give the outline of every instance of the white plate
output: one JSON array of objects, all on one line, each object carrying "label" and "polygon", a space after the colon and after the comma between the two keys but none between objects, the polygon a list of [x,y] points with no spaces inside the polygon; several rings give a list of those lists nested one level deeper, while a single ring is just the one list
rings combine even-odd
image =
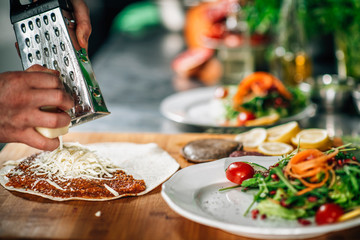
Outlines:
[{"label": "white plate", "polygon": [[328,233],[329,232],[342,230],[360,225],[360,218],[356,218],[348,221],[339,223],[319,226],[313,224],[309,226],[303,226],[295,221],[276,219],[255,220],[251,218],[251,213],[244,217],[243,214],[253,199],[253,193],[244,193],[238,188],[221,192],[217,191],[221,188],[234,185],[225,178],[224,170],[232,161],[244,161],[257,163],[267,167],[273,164],[277,161],[277,157],[269,157],[247,156],[238,158],[227,158],[207,163],[199,164],[184,168],[172,176],[168,181],[163,184],[161,193],[163,198],[172,209],[182,216],[198,223],[223,230],[237,235],[265,239],[293,239],[308,238]]},{"label": "white plate", "polygon": [[[161,102],[160,109],[161,113],[167,118],[173,121],[180,123],[201,127],[216,128],[225,126],[219,125],[216,121],[215,117],[211,114],[210,107],[211,101],[216,87],[203,87],[190,90],[182,92],[176,93],[167,97]],[[316,109],[314,104],[309,104],[303,111],[293,116],[286,118],[280,119],[276,124],[300,120],[311,116],[315,114]],[[237,128],[246,130],[250,127],[235,127]],[[229,127],[234,129],[234,126]]]}]

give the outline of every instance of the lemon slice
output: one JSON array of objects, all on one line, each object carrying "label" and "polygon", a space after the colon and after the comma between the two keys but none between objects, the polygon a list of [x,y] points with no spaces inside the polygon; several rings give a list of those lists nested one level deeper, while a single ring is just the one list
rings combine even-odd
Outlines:
[{"label": "lemon slice", "polygon": [[251,130],[240,134],[236,135],[235,140],[240,142],[243,144],[244,148],[257,148],[260,144],[264,142],[267,136],[267,133],[265,129],[263,128],[255,128]]},{"label": "lemon slice", "polygon": [[292,122],[287,123],[273,127],[267,129],[267,133],[268,137],[267,136],[267,141],[272,142],[279,142],[290,143],[292,138],[296,136],[297,133],[301,130],[297,122],[296,121],[292,121]]},{"label": "lemon slice", "polygon": [[280,115],[276,113],[275,113],[270,114],[270,115],[254,119],[255,120],[249,120],[245,122],[245,126],[256,126],[269,125],[274,123],[279,120],[280,116]]},{"label": "lemon slice", "polygon": [[267,155],[276,156],[281,156],[289,153],[293,151],[293,147],[290,145],[285,143],[277,142],[262,142],[258,147],[258,151],[263,154]]},{"label": "lemon slice", "polygon": [[327,132],[325,129],[307,129],[300,131],[296,136],[291,139],[292,144],[301,148],[307,149],[311,148],[324,149],[330,147],[330,142],[331,142]]}]

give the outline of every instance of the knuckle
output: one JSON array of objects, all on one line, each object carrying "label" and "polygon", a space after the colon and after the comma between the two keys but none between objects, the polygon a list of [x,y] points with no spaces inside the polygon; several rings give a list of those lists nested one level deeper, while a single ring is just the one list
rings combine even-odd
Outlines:
[{"label": "knuckle", "polygon": [[49,76],[48,80],[51,81],[51,85],[55,87],[53,88],[62,88],[63,86],[62,82],[59,77],[55,76],[56,75],[49,74]]},{"label": "knuckle", "polygon": [[60,90],[56,90],[56,93],[54,95],[55,101],[58,103],[63,103],[65,100],[66,102],[67,96],[65,92],[65,91],[58,89]]},{"label": "knuckle", "polygon": [[36,143],[35,147],[39,149],[41,149],[47,151],[51,151],[55,149],[56,149],[56,148],[58,144],[56,144],[56,140],[47,138],[45,137],[43,137],[39,139]]},{"label": "knuckle", "polygon": [[57,115],[54,114],[54,115],[49,116],[48,120],[48,124],[49,128],[55,128],[59,126],[60,122],[59,116],[58,118]]}]

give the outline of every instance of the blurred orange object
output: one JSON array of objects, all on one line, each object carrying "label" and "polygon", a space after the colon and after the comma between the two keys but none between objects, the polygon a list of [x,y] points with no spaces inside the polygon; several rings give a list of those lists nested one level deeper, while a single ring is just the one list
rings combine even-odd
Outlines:
[{"label": "blurred orange object", "polygon": [[207,2],[203,2],[189,9],[186,14],[184,30],[185,40],[189,48],[198,47],[206,47],[206,38],[217,39],[223,38],[227,30],[225,24],[226,17],[233,11],[234,4],[238,4],[238,0],[217,0],[219,1]]},{"label": "blurred orange object", "polygon": [[249,97],[253,97],[253,95],[259,96],[263,96],[267,95],[269,91],[274,90],[278,91],[281,95],[289,100],[292,100],[292,95],[286,88],[281,81],[274,76],[269,73],[263,72],[255,72],[244,78],[240,83],[237,91],[233,98],[234,104],[234,108],[236,109]]},{"label": "blurred orange object", "polygon": [[184,35],[186,43],[189,48],[200,47],[204,47],[203,37],[211,28],[213,24],[211,20],[206,15],[208,9],[211,3],[200,3],[200,4],[191,8],[187,11],[186,16],[184,30]]}]

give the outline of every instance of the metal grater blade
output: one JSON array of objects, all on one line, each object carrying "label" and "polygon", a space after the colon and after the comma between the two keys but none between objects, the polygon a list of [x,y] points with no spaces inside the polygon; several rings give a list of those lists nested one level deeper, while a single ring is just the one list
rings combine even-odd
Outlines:
[{"label": "metal grater blade", "polygon": [[84,49],[80,49],[76,39],[75,30],[75,24],[72,18],[72,14],[58,7],[23,20],[13,23],[14,29],[19,47],[23,68],[26,69],[35,64],[39,64],[50,69],[54,69],[59,71],[66,90],[73,96],[75,103],[75,107],[69,111],[72,120],[71,127],[109,114],[99,87],[97,82],[89,59]]}]

